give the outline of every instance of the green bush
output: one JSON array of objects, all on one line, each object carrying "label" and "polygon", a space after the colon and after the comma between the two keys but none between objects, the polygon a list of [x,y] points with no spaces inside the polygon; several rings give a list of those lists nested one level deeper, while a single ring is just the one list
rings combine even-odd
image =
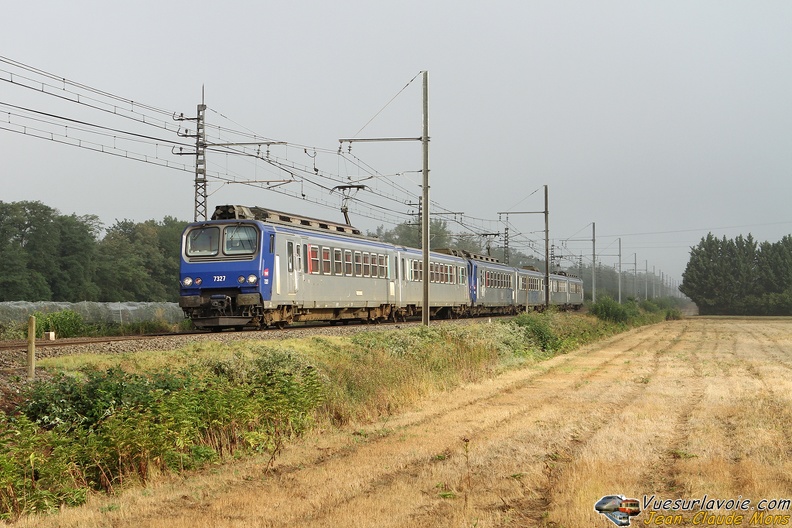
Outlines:
[{"label": "green bush", "polygon": [[552,352],[558,349],[560,344],[560,340],[550,325],[548,314],[542,314],[533,312],[518,315],[513,321],[516,325],[524,330],[526,336],[531,342],[536,343],[543,352]]},{"label": "green bush", "polygon": [[82,315],[76,312],[68,310],[43,314],[37,311],[34,315],[36,318],[36,337],[43,337],[45,332],[55,332],[56,336],[64,338],[73,337],[84,335],[86,327]]},{"label": "green bush", "polygon": [[119,368],[86,372],[81,376],[61,376],[30,384],[12,418],[0,413],[0,518],[13,518],[24,512],[49,511],[63,504],[75,504],[84,500],[88,489],[111,491],[128,480],[146,481],[152,468],[162,471],[192,469],[242,451],[278,453],[285,439],[301,433],[310,426],[316,409],[324,399],[326,382],[312,365],[291,351],[262,347],[253,350],[252,359],[239,359],[232,369],[227,362],[203,362],[180,371],[133,374]]},{"label": "green bush", "polygon": [[639,314],[637,306],[632,301],[625,304],[620,304],[608,296],[600,298],[595,304],[590,305],[589,312],[601,320],[625,324],[629,323],[631,319],[636,318]]}]

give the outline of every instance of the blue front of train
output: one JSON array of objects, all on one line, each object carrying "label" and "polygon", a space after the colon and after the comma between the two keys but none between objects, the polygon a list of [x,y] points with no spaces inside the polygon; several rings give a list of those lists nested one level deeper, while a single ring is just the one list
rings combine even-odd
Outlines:
[{"label": "blue front of train", "polygon": [[217,330],[228,328],[240,329],[249,326],[260,326],[264,303],[271,299],[274,254],[271,245],[275,242],[271,228],[261,222],[250,220],[219,220],[189,224],[182,235],[180,278],[180,306],[196,327]]}]

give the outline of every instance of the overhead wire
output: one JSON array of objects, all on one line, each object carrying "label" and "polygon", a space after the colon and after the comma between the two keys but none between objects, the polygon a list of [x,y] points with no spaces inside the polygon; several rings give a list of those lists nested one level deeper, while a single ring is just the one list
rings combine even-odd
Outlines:
[{"label": "overhead wire", "polygon": [[[0,80],[19,87],[87,108],[165,130],[177,134],[181,139],[169,139],[54,113],[8,103],[1,104],[18,112],[4,112],[10,117],[0,129],[12,132],[185,172],[192,172],[194,167],[184,163],[117,147],[118,140],[135,141],[157,148],[195,149],[193,143],[182,141],[189,132],[183,132],[184,121],[192,120],[179,113],[136,101],[65,78],[0,55],[0,62],[24,72],[20,73],[7,68],[0,69]],[[338,184],[349,182],[348,178],[298,164],[294,161],[276,156],[267,158],[254,154],[248,146],[240,149],[217,149],[228,154],[243,155],[261,160],[277,170],[291,174],[295,181],[329,193],[333,192],[333,187],[320,181]],[[356,167],[373,180],[393,189],[389,193],[379,186],[366,185],[368,196],[403,206],[416,199],[419,192],[412,191],[395,178],[413,171],[404,171],[393,175],[383,175],[351,152],[339,158]],[[397,224],[410,218],[410,213],[355,196],[349,199],[356,209],[363,210],[364,216]],[[242,131],[206,122],[205,130],[209,139],[208,146],[212,150],[212,143],[223,143],[224,138],[229,135],[268,143],[276,140],[254,133],[250,128]],[[252,184],[234,171],[207,171],[207,177],[223,183]],[[396,99],[419,76],[419,72],[355,134],[358,135]],[[307,149],[327,154],[337,154],[336,150],[284,142],[287,150],[294,148]],[[261,184],[261,188],[304,200],[309,198],[303,193],[292,192],[282,188],[274,189]],[[76,136],[75,131],[112,140],[112,146]],[[310,201],[329,208],[338,207],[324,199],[310,196]],[[472,232],[477,230],[454,217],[451,221]],[[240,127],[245,128],[221,112],[209,110]],[[51,130],[19,122],[29,121],[57,129]],[[433,201],[432,206],[449,211]],[[471,218],[469,220],[491,221]]]}]

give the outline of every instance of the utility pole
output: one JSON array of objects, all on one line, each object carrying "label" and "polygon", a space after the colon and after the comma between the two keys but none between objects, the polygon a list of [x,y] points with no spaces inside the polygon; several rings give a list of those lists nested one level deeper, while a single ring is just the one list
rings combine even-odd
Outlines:
[{"label": "utility pole", "polygon": [[195,155],[195,182],[194,205],[194,221],[203,220],[207,220],[207,205],[208,199],[207,190],[206,167],[205,110],[207,109],[204,103],[204,92],[202,87],[202,103],[197,106],[196,118],[185,118],[182,113],[178,118],[174,113],[173,119],[177,121],[196,121],[196,134],[183,133],[176,133],[181,137],[196,138],[196,147],[194,153],[177,152],[173,149],[173,153],[179,155]]},{"label": "utility pole", "polygon": [[430,224],[429,177],[429,159],[428,104],[428,71],[423,71],[423,131],[421,140],[423,148],[423,191],[422,196],[424,212],[422,228],[423,254],[423,297],[422,322],[424,326],[429,326],[430,319],[429,288],[430,281],[428,281],[430,265]]},{"label": "utility pole", "polygon": [[508,223],[505,227],[504,232],[504,262],[505,264],[509,264],[509,230]]},{"label": "utility pole", "polygon": [[596,223],[592,222],[592,303],[596,303],[596,245],[595,224]]},{"label": "utility pole", "polygon": [[339,143],[366,142],[399,141],[422,141],[423,150],[423,166],[422,171],[423,179],[421,204],[422,246],[422,257],[423,273],[422,277],[423,287],[422,310],[422,324],[428,327],[430,319],[430,303],[429,296],[430,274],[430,212],[429,189],[429,144],[428,121],[428,72],[423,70],[423,125],[422,136],[405,138],[353,138],[339,139]]},{"label": "utility pole", "polygon": [[549,264],[549,209],[548,186],[544,184],[544,201],[545,207],[544,211],[545,223],[545,309],[549,309],[550,303],[550,284],[549,275],[550,271]]},{"label": "utility pole", "polygon": [[205,131],[205,106],[202,92],[202,104],[197,105],[196,136],[195,188],[195,195],[194,220],[207,219],[207,207],[208,197],[207,190],[205,146],[206,148]]},{"label": "utility pole", "polygon": [[649,300],[648,293],[648,260],[645,260],[645,300]]},{"label": "utility pole", "polygon": [[621,296],[622,268],[622,256],[621,241],[621,237],[619,237],[618,242],[619,242],[618,247],[619,258],[618,265],[618,303],[621,304],[622,302]]},{"label": "utility pole", "polygon": [[[548,189],[548,185],[544,185],[544,211],[530,211],[508,212],[498,212],[499,215],[506,215],[506,222],[507,226],[506,233],[507,241],[508,239],[508,215],[513,214],[544,214],[545,220],[545,308],[549,307],[550,303],[550,286],[549,275],[550,265],[549,261],[550,257],[549,240],[549,210]],[[508,248],[508,242],[504,245]]]}]

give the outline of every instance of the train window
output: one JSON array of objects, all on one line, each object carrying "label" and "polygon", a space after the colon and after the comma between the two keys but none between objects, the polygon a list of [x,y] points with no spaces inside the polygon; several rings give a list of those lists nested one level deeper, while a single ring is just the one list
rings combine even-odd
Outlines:
[{"label": "train window", "polygon": [[219,252],[219,236],[220,232],[218,227],[208,227],[204,228],[197,228],[190,231],[186,237],[186,247],[185,251],[187,256],[197,257],[198,256],[216,256]]},{"label": "train window", "polygon": [[309,269],[310,273],[317,274],[320,272],[319,250],[318,246],[309,246],[310,258],[310,264]]},{"label": "train window", "polygon": [[287,242],[287,252],[288,272],[293,272],[294,268],[294,246],[293,242]]},{"label": "train window", "polygon": [[334,275],[343,275],[343,263],[342,258],[343,254],[341,249],[333,249],[334,263]]},{"label": "train window", "polygon": [[224,253],[228,255],[242,255],[255,253],[257,249],[257,244],[258,232],[256,228],[250,225],[235,225],[226,227],[224,234]]},{"label": "train window", "polygon": [[299,271],[302,267],[300,245],[296,243],[296,269]]},{"label": "train window", "polygon": [[303,261],[303,272],[305,273],[309,273],[309,255],[308,246],[307,244],[303,244],[303,255],[305,255],[305,257]]},{"label": "train window", "polygon": [[331,259],[331,253],[330,248],[322,247],[322,273],[326,275],[331,275],[331,268],[332,264]]},{"label": "train window", "polygon": [[355,270],[355,276],[362,276],[362,256],[361,252],[357,251],[354,252]]},{"label": "train window", "polygon": [[275,249],[275,236],[274,234],[270,234],[269,241],[269,253],[274,253]]},{"label": "train window", "polygon": [[370,275],[370,254],[368,253],[364,253],[362,254],[363,260],[362,272],[364,277],[369,277]]},{"label": "train window", "polygon": [[385,255],[378,255],[379,273],[379,277],[382,278],[386,278],[387,274],[386,257]]},{"label": "train window", "polygon": [[345,275],[349,276],[353,276],[353,271],[352,250],[344,250],[344,259]]}]

